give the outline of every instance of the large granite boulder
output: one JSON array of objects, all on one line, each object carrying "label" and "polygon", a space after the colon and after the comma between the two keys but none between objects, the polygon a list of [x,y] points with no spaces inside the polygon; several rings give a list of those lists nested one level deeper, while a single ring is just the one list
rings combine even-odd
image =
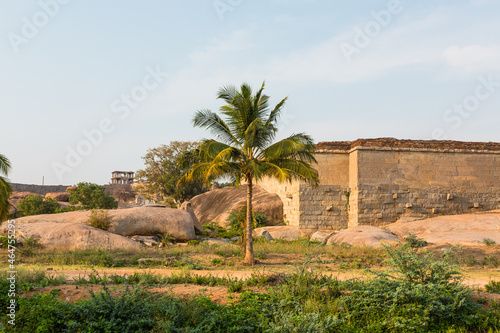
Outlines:
[{"label": "large granite boulder", "polygon": [[303,237],[308,236],[301,232],[298,226],[267,226],[265,227],[257,228],[253,230],[254,237],[261,236],[264,230],[268,232],[273,239],[280,239],[290,241],[296,240]]},{"label": "large granite boulder", "polygon": [[[212,190],[194,197],[190,201],[195,214],[202,225],[213,221],[217,222],[222,226],[227,227],[227,219],[232,211],[239,209],[246,204],[247,194],[247,185],[242,185],[239,187],[226,187],[219,189]],[[283,204],[280,198],[277,194],[273,194],[266,191],[259,186],[253,186],[253,206],[254,212],[258,212],[266,216],[269,220],[269,224],[278,224],[283,222]]]},{"label": "large granite boulder", "polygon": [[66,202],[70,201],[69,200],[69,193],[67,192],[53,192],[51,193],[47,193],[45,196],[45,198],[51,198],[57,201]]},{"label": "large granite boulder", "polygon": [[329,239],[331,237],[336,233],[332,231],[318,231],[311,235],[310,241],[315,242],[319,242],[323,244],[327,244],[326,243]]},{"label": "large granite boulder", "polygon": [[356,226],[341,231],[330,237],[326,243],[327,245],[347,243],[353,246],[366,246],[378,248],[382,247],[382,243],[391,244],[395,244],[399,242],[398,237],[386,230],[372,226]]},{"label": "large granite boulder", "polygon": [[17,240],[22,243],[24,238],[31,237],[38,240],[41,245],[47,247],[72,250],[79,249],[99,248],[104,248],[109,250],[114,249],[137,250],[143,247],[143,245],[126,237],[114,234],[110,232],[88,226],[88,225],[76,222],[63,222],[59,223],[53,222],[37,222],[35,223],[16,223]]},{"label": "large granite boulder", "polygon": [[31,195],[35,195],[39,197],[42,197],[42,195],[30,192],[16,192],[16,191],[11,194],[9,201],[11,205],[9,208],[9,214],[15,213],[19,211],[17,209],[19,202],[25,199],[29,196]]},{"label": "large granite boulder", "polygon": [[186,201],[182,203],[180,209],[188,212],[193,220],[194,226],[196,229],[202,232],[205,230],[199,221],[192,207],[192,205],[190,201]]},{"label": "large granite boulder", "polygon": [[[154,207],[136,207],[136,208],[108,210],[109,215],[111,219],[110,232],[124,236],[130,236],[139,235],[150,236],[168,234],[178,240],[190,240],[195,239],[194,223],[189,213],[185,211],[177,209]],[[90,211],[75,211],[66,213],[54,214],[49,214],[30,216],[16,219],[17,224],[50,222],[57,223],[87,223],[90,215]]]},{"label": "large granite boulder", "polygon": [[188,212],[178,209],[154,207],[137,207],[135,208],[116,210],[111,210],[110,215],[112,222],[109,231],[125,236],[142,235],[147,236],[151,236],[168,233],[170,236],[183,241],[192,240],[196,239],[194,221]]},{"label": "large granite boulder", "polygon": [[491,239],[500,245],[500,209],[494,211],[484,212],[473,214],[442,216],[421,220],[409,222],[398,222],[384,226],[384,228],[402,237],[412,234],[427,241],[428,243],[440,245],[444,244],[457,245],[482,245],[484,239]]}]

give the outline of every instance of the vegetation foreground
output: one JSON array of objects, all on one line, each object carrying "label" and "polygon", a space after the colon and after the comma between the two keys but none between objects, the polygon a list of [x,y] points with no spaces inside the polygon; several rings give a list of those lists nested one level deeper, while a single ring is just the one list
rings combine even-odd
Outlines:
[{"label": "vegetation foreground", "polygon": [[[88,284],[101,285],[101,292],[91,292],[89,298],[72,303],[64,300],[57,288],[46,294],[36,292],[36,288],[69,283],[64,276],[52,276],[43,271],[19,271],[17,286],[19,293],[15,327],[4,324],[4,331],[13,332],[498,332],[500,325],[500,302],[484,299],[463,283],[463,277],[457,270],[456,252],[453,248],[438,255],[434,252],[416,249],[414,243],[408,242],[396,247],[387,247],[382,251],[374,250],[365,254],[374,257],[372,265],[382,265],[384,269],[372,269],[373,279],[354,279],[342,281],[330,276],[317,273],[316,266],[321,255],[327,254],[325,246],[311,243],[307,246],[279,242],[273,245],[275,252],[293,252],[294,248],[309,251],[290,271],[267,275],[256,272],[246,279],[197,275],[187,269],[178,274],[163,276],[149,272],[126,276],[113,274],[107,276],[94,273],[84,278],[75,279],[72,283],[83,288]],[[224,286],[231,295],[228,304],[217,304],[204,294],[188,297],[177,297],[169,293],[154,291],[154,287],[183,283],[210,286]],[[221,259],[208,261],[215,266],[232,256],[243,254],[231,252],[234,247],[191,245],[191,250],[197,248],[207,256],[218,255]],[[9,300],[7,296],[9,286],[4,271],[1,278],[1,306],[5,309]],[[99,266],[109,266],[116,262],[106,257],[106,252],[88,252],[86,257],[101,256]],[[22,258],[25,263],[38,257],[39,262],[46,260],[41,250],[30,250]],[[343,257],[359,253],[360,249],[339,247],[337,254]],[[500,293],[499,282],[490,282],[486,287],[487,291]],[[256,251],[264,251],[271,245],[257,243]],[[175,246],[163,253],[173,254]],[[2,316],[0,322],[7,323],[7,316]],[[121,284],[121,292],[115,292]],[[126,264],[132,264],[133,258]]]}]

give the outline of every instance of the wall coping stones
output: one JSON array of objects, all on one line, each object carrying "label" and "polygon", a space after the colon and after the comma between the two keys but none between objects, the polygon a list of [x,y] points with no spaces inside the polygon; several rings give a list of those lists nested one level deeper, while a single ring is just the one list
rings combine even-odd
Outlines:
[{"label": "wall coping stones", "polygon": [[393,138],[375,138],[373,139],[359,139],[352,141],[319,142],[316,146],[317,152],[324,153],[349,153],[357,149],[372,149],[377,150],[381,149],[388,150],[430,151],[447,152],[472,152],[476,153],[493,152],[500,153],[500,143],[494,142],[470,142],[446,140],[401,140]]}]

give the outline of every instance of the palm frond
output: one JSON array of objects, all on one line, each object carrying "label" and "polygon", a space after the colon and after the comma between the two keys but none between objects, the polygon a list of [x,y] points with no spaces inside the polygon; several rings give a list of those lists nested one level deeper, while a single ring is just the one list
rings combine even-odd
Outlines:
[{"label": "palm frond", "polygon": [[233,100],[237,93],[237,91],[234,85],[227,85],[229,86],[224,86],[220,89],[219,90],[217,95],[217,99],[223,99],[226,103],[231,104]]},{"label": "palm frond", "polygon": [[206,128],[212,132],[217,138],[229,144],[241,145],[239,141],[235,138],[231,130],[225,122],[215,113],[209,110],[201,110],[196,113],[193,119],[193,125],[196,127],[202,127]]},{"label": "palm frond", "polygon": [[7,176],[11,168],[11,164],[9,160],[5,155],[1,154],[0,155],[0,172],[3,174]]},{"label": "palm frond", "polygon": [[280,101],[270,113],[266,123],[266,126],[275,125],[281,113],[282,109],[286,102],[288,98],[289,97],[285,97],[284,99]]},{"label": "palm frond", "polygon": [[282,158],[296,158],[311,163],[316,163],[314,156],[315,149],[313,141],[311,137],[303,133],[293,134],[287,138],[281,140],[269,146],[264,150],[259,158],[267,159],[270,160]]}]

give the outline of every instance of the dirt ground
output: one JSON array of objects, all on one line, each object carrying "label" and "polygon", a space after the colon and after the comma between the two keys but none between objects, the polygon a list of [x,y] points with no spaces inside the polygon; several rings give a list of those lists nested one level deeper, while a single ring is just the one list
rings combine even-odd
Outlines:
[{"label": "dirt ground", "polygon": [[[154,287],[146,289],[152,293],[156,293],[173,295],[179,297],[189,297],[199,295],[203,295],[208,297],[216,303],[224,305],[239,297],[240,293],[231,293],[227,291],[227,287],[223,286],[203,286],[188,284],[175,284],[162,287]],[[23,293],[22,296],[28,298],[37,293],[45,294],[55,290],[59,290],[59,299],[68,302],[74,302],[90,298],[91,292],[98,293],[103,290],[103,285],[60,285],[41,288],[36,288],[31,291]],[[113,296],[117,296],[126,290],[126,285],[107,285]],[[255,287],[245,289],[255,292],[264,292],[265,288],[259,288]]]}]

